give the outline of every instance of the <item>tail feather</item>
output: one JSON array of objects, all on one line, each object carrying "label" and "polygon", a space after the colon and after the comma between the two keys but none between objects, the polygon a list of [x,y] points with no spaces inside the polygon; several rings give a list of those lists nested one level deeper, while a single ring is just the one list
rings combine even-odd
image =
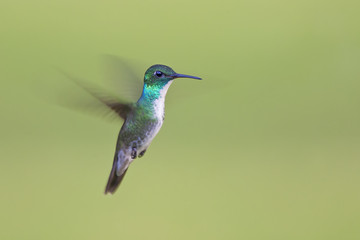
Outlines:
[{"label": "tail feather", "polygon": [[109,194],[113,194],[116,191],[124,177],[128,169],[127,167],[119,177],[117,174],[117,165],[118,159],[115,157],[112,169],[106,186],[105,193],[106,194],[111,193]]}]

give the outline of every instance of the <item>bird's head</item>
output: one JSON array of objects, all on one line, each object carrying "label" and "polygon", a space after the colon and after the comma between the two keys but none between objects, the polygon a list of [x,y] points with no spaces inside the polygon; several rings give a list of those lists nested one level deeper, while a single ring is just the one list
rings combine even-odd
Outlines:
[{"label": "bird's head", "polygon": [[164,86],[171,81],[177,78],[191,78],[201,80],[201,78],[193,76],[181,74],[176,73],[173,69],[167,66],[157,64],[159,65],[154,65],[147,69],[146,73],[145,71],[144,83],[149,86]]}]

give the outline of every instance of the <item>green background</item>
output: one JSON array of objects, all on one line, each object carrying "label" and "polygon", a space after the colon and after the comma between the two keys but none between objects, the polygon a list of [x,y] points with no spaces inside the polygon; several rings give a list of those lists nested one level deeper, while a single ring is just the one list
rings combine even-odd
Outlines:
[{"label": "green background", "polygon": [[[0,0],[0,106],[1,110],[0,141],[0,239],[273,239],[277,240],[318,239],[360,239],[360,93],[360,2],[355,0],[333,1],[240,0],[210,1],[179,0],[173,1],[68,1],[28,1]],[[72,84],[54,68],[60,68],[85,79],[101,82],[103,74],[97,58],[105,53],[136,60],[140,77],[151,64],[162,63],[171,66],[178,72],[203,77],[203,81],[179,80],[169,89],[165,123],[144,158],[136,160],[115,195],[106,197],[103,193],[112,162],[117,135],[122,122],[110,124],[101,119],[59,107],[46,100],[55,95],[66,98],[71,95],[58,86]]]}]

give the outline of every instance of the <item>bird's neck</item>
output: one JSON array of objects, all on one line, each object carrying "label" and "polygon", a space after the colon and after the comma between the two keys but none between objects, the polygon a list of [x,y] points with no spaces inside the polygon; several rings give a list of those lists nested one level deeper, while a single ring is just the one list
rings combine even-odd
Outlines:
[{"label": "bird's neck", "polygon": [[144,84],[142,95],[138,101],[138,104],[148,109],[159,118],[163,118],[164,114],[165,98],[167,91],[172,82],[173,81],[170,81],[164,85],[161,86],[157,85],[150,85]]}]

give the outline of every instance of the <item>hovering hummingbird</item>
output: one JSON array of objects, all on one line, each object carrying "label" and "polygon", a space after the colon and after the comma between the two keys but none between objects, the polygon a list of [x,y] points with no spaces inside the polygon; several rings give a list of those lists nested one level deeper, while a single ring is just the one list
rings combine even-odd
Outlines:
[{"label": "hovering hummingbird", "polygon": [[176,73],[172,68],[164,65],[153,65],[145,72],[142,95],[136,103],[126,103],[119,101],[110,100],[96,94],[89,89],[84,88],[106,105],[125,121],[124,122],[119,133],[115,151],[112,169],[106,186],[105,193],[113,194],[121,183],[132,161],[138,157],[142,157],[162,126],[164,119],[165,96],[169,87],[173,81],[178,78],[189,78],[201,80],[201,78],[193,76]]}]

